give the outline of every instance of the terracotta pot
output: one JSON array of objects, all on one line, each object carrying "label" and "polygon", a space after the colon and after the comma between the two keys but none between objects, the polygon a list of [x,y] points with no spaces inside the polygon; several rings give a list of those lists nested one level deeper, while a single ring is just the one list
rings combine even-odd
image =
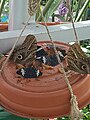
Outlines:
[{"label": "terracotta pot", "polygon": [[[59,65],[55,66],[53,69],[49,70],[44,70],[42,76],[36,79],[25,79],[17,78],[16,72],[16,68],[15,64],[10,61],[9,61],[5,67],[3,72],[4,73],[0,74],[0,104],[7,110],[19,116],[30,118],[51,118],[63,116],[68,115],[70,112],[70,94],[66,84],[64,78],[63,74],[60,74],[59,70],[58,72]],[[79,107],[80,109],[84,107],[90,103],[90,75],[83,75],[70,71],[72,72],[68,73],[68,78],[72,86],[74,94],[77,96],[78,104],[79,102]],[[67,44],[59,42],[55,42],[55,44],[61,46],[62,48],[63,49],[68,50],[69,46]],[[39,42],[39,44],[47,43],[51,43],[48,41],[42,41],[44,42]],[[0,64],[4,61],[5,57],[0,60]]]},{"label": "terracotta pot", "polygon": [[7,31],[8,29],[8,23],[6,23],[0,22],[0,32]]},{"label": "terracotta pot", "polygon": [[[65,24],[69,22],[47,22],[47,24],[46,22],[47,26],[57,25],[61,24]],[[45,24],[45,22],[38,22],[38,24],[46,25]]]}]

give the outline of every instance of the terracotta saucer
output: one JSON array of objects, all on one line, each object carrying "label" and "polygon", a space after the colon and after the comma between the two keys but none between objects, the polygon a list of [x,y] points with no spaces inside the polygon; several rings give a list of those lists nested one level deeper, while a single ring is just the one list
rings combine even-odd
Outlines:
[{"label": "terracotta saucer", "polygon": [[[9,61],[5,67],[2,74],[0,74],[0,104],[7,110],[19,116],[30,118],[53,118],[62,116],[67,115],[70,113],[70,94],[66,84],[64,78],[63,74],[62,74],[58,71],[59,65],[55,66],[53,69],[47,70],[43,70],[43,75],[39,77],[36,79],[34,78],[32,79],[18,78],[18,76],[16,73],[16,65],[10,61]],[[77,98],[79,105],[80,109],[84,107],[88,104],[90,103],[90,75],[82,75],[72,71],[70,71],[67,75],[70,82],[72,86],[74,94],[78,97]],[[61,46],[62,48],[63,49],[68,50],[69,46],[69,45],[59,42],[55,42],[55,44]],[[42,41],[44,42],[39,42],[39,44],[47,43],[51,43],[48,41]],[[0,64],[6,59],[4,58],[3,57],[0,61]]]},{"label": "terracotta saucer", "polygon": [[46,23],[48,25],[46,26],[58,25],[63,24],[67,24],[69,22],[46,22],[48,23],[42,22],[37,22],[37,23],[45,26]]}]

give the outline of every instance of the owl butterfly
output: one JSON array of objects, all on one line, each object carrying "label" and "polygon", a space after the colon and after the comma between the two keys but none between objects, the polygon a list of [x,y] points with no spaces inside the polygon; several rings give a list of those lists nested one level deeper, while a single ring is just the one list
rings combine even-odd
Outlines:
[{"label": "owl butterfly", "polygon": [[32,63],[32,62],[35,58],[35,53],[37,52],[35,52],[37,49],[37,42],[35,36],[31,35],[28,35],[22,45],[19,46],[15,48],[11,56],[12,60],[16,63],[24,65],[27,63],[33,64]]},{"label": "owl butterfly", "polygon": [[30,16],[33,16],[37,11],[39,7],[40,1],[41,0],[29,0],[29,6],[28,11]]},{"label": "owl butterfly", "polygon": [[90,57],[87,56],[80,47],[81,46],[77,43],[74,43],[74,44],[70,46],[69,50],[68,50],[66,58],[67,58],[68,67],[67,68],[74,71],[79,73],[82,74],[90,74]]}]

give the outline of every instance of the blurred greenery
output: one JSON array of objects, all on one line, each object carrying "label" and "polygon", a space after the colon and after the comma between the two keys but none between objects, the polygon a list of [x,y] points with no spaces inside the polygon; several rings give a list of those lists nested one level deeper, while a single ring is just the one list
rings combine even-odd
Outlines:
[{"label": "blurred greenery", "polygon": [[0,54],[0,60],[3,56],[3,54]]},{"label": "blurred greenery", "polygon": [[[73,19],[76,23],[78,21],[87,20],[89,17],[90,19],[90,0],[67,0],[70,1],[71,8],[73,15]],[[41,0],[41,5],[44,6],[43,11],[43,15],[46,21],[49,21],[49,18],[52,16],[54,15],[52,14],[56,15],[54,16],[58,18],[62,21],[66,21],[64,22],[69,21],[71,21],[67,18],[69,18],[68,13],[64,16],[63,16],[59,14],[54,13],[56,12],[57,11],[60,4],[62,4],[62,1],[66,1],[64,0],[52,0],[54,1],[50,0]],[[41,14],[37,14],[39,15],[37,19],[37,21],[43,21],[42,16]]]},{"label": "blurred greenery", "polygon": [[44,16],[46,22],[47,20],[48,22],[49,17],[56,11],[62,0],[55,0],[51,1],[53,0],[48,0],[45,5],[44,10],[43,8],[43,17],[42,16],[42,14],[40,14],[41,12],[39,9],[38,13],[39,11],[39,15],[36,21],[43,21],[43,18]]},{"label": "blurred greenery", "polygon": [[[81,111],[84,116],[82,120],[90,120],[90,105],[88,105],[88,106],[82,109]],[[70,120],[70,117],[63,117],[62,118],[58,118],[55,120]]]},{"label": "blurred greenery", "polygon": [[0,22],[7,22],[8,20],[9,8],[9,0],[0,0]]},{"label": "blurred greenery", "polygon": [[[36,21],[43,21],[43,17],[45,18],[46,21],[48,21],[50,16],[52,16],[54,12],[56,11],[62,0],[54,0],[52,1],[52,0],[49,0],[47,2],[45,1],[44,3],[45,3],[45,5],[42,11],[43,11],[43,17],[42,16],[40,13],[42,12],[39,10],[37,14],[39,13],[39,16],[37,18]],[[42,1],[42,0],[41,0]],[[44,0],[43,1],[44,1]],[[42,2],[41,3],[42,3]],[[36,15],[37,16],[37,15]]]},{"label": "blurred greenery", "polygon": [[6,111],[2,108],[0,106],[0,120],[29,120],[29,119],[16,116]]},{"label": "blurred greenery", "polygon": [[[61,3],[62,5],[62,1],[66,1],[64,0],[41,0],[41,7],[40,7],[43,12],[43,15],[46,21],[51,21],[52,19],[49,18],[53,18],[53,22],[54,21],[56,20],[55,18],[59,19],[59,20],[67,22],[68,21],[69,21],[71,20],[67,18],[69,18],[68,13],[64,16],[61,15],[56,12],[57,10],[58,12],[58,8]],[[90,0],[67,0],[70,1],[72,13],[73,13],[73,18],[75,22],[79,21],[86,20],[90,19]],[[3,22],[8,21],[9,7],[9,0],[0,0],[0,22],[1,20]],[[43,21],[42,16],[40,13],[40,11],[39,9],[36,15],[36,21]]]},{"label": "blurred greenery", "polygon": [[[0,108],[0,120],[28,120],[30,119],[26,118],[19,117],[10,113],[6,111],[1,107]],[[83,120],[90,120],[90,105],[86,106],[88,107],[83,108],[81,112],[82,112],[84,116]],[[66,116],[68,117],[55,118],[55,120],[70,120],[70,117]],[[35,119],[31,119],[29,120],[33,120]]]},{"label": "blurred greenery", "polygon": [[85,49],[85,53],[89,56],[90,56],[90,39],[86,39],[88,40],[84,40],[80,41],[80,44],[83,49],[84,51]]}]

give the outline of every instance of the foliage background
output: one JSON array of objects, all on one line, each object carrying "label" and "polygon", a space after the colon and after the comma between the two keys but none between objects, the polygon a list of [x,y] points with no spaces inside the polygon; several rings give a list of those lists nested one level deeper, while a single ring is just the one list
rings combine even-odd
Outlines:
[{"label": "foliage background", "polygon": [[[76,21],[89,20],[90,18],[90,0],[71,0],[71,8],[73,13],[73,17],[74,21]],[[59,18],[58,19],[58,20],[63,21],[68,21],[67,16],[68,18],[68,14],[66,13],[65,15],[55,14],[55,11],[58,10],[59,5],[61,4],[61,0],[41,0],[41,7],[43,7],[43,9],[42,9],[44,14],[43,14],[46,20],[48,21],[50,17],[52,17],[52,21],[55,21],[55,17]],[[5,22],[9,21],[8,20],[9,6],[9,0],[0,0],[0,21]],[[19,117],[12,114],[6,111],[2,108],[0,106],[0,120],[27,120],[29,119]],[[83,108],[82,112],[84,115],[84,119],[82,120],[90,120],[90,105],[86,106],[88,107]],[[90,40],[86,40],[86,42],[81,41],[81,46],[88,49],[87,55],[88,53],[90,56]],[[39,12],[41,11],[38,11],[36,15],[36,20],[40,21],[44,21],[43,20]],[[56,118],[58,120],[70,120],[69,115],[68,117]],[[0,55],[1,58],[3,56],[1,55]]]},{"label": "foliage background", "polygon": [[[75,20],[76,22],[79,21],[90,19],[90,0],[67,0],[70,2],[71,8],[73,15],[74,22]],[[43,10],[43,15],[46,20],[47,21],[48,21],[50,16],[59,18],[60,20],[66,22],[64,21],[69,21],[71,20],[67,19],[68,16],[69,18],[68,13],[64,15],[58,14],[60,13],[56,14],[55,12],[58,8],[60,4],[63,4],[61,3],[66,1],[64,0],[52,0],[54,1],[50,0],[41,0],[41,5],[44,6],[45,6]],[[40,13],[39,10],[38,13],[36,14],[40,15],[39,16],[37,19],[36,17],[37,21],[43,21],[43,20],[40,14],[39,14],[38,14],[39,12]],[[62,10],[63,12],[63,7]],[[53,21],[55,20],[54,18]]]}]

